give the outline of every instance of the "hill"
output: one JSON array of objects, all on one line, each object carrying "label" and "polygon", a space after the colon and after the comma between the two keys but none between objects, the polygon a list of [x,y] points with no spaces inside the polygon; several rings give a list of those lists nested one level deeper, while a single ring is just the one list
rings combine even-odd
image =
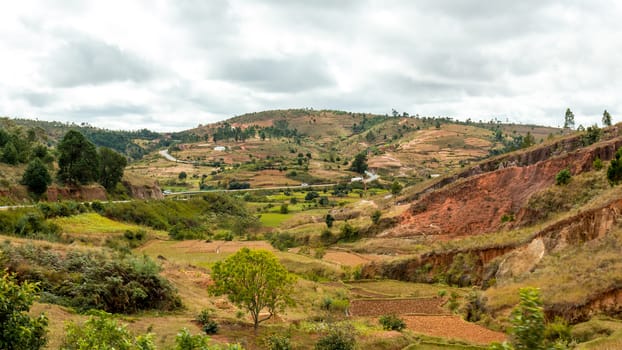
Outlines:
[{"label": "hill", "polygon": [[[408,185],[451,172],[495,154],[503,153],[561,135],[561,129],[534,126],[506,125],[495,122],[459,122],[446,118],[413,117],[402,115],[388,116],[325,110],[276,110],[248,114],[182,132],[168,135],[173,144],[168,151],[181,162],[174,164],[161,160],[154,154],[130,167],[130,173],[155,178],[169,190],[208,188],[226,188],[230,182],[247,182],[251,187],[294,186],[302,184],[349,182],[352,177],[360,176],[350,170],[352,159],[361,152],[366,153],[369,170],[380,175],[386,183],[396,180]],[[188,181],[180,182],[176,177],[181,172],[188,174]]]}]

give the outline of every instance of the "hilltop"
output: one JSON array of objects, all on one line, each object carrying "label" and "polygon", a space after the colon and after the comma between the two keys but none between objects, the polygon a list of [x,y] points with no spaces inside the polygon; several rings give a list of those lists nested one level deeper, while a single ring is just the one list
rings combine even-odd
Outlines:
[{"label": "hilltop", "polygon": [[[278,110],[247,114],[216,123],[200,126],[194,129],[168,135],[173,143],[168,152],[181,161],[174,165],[161,159],[154,153],[129,168],[130,173],[155,178],[166,188],[171,190],[207,188],[226,188],[230,182],[248,183],[251,188],[274,186],[296,186],[302,184],[349,182],[352,177],[360,176],[350,170],[353,160],[357,154],[365,153],[369,170],[381,176],[387,183],[396,180],[408,185],[446,174],[493,155],[503,153],[562,135],[560,129],[546,127],[503,124],[495,121],[483,122],[460,122],[445,118],[410,116],[406,114],[380,115],[324,110]],[[189,175],[184,184],[174,178],[182,171]]]}]

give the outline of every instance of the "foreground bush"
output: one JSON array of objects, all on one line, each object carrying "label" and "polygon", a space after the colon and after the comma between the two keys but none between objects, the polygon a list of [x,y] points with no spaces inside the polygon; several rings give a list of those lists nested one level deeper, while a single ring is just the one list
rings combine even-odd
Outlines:
[{"label": "foreground bush", "polygon": [[46,343],[46,330],[48,322],[47,318],[42,314],[35,318],[31,318],[28,314],[30,308],[37,295],[38,289],[36,284],[25,282],[20,285],[17,281],[15,275],[0,271],[0,349],[11,350],[32,349],[34,350],[42,348]]},{"label": "foreground bush", "polygon": [[73,307],[79,310],[97,309],[115,313],[131,313],[147,309],[170,310],[181,307],[181,302],[174,287],[165,279],[159,275],[160,267],[147,256],[139,257],[128,255],[73,251],[69,252],[65,255],[28,244],[20,246],[14,246],[5,242],[0,248],[0,253],[7,257],[2,264],[11,271],[17,272],[17,279],[40,282],[44,301]]},{"label": "foreground bush", "polygon": [[126,326],[111,318],[109,314],[98,312],[95,316],[91,316],[88,320],[81,324],[71,322],[67,324],[65,338],[61,346],[61,350],[80,350],[103,349],[128,350],[155,350],[155,346],[151,334],[134,336],[127,330]]},{"label": "foreground bush", "polygon": [[328,334],[319,339],[314,348],[316,350],[351,350],[355,349],[356,343],[354,335],[355,331],[353,327],[349,325],[345,326],[341,326],[332,328]]}]

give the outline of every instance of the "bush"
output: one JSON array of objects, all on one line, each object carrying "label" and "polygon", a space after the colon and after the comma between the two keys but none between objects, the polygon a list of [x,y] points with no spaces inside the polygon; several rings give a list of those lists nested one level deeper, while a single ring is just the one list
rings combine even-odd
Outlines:
[{"label": "bush", "polygon": [[351,225],[347,222],[345,222],[340,231],[341,236],[340,238],[345,241],[352,241],[358,239],[359,232],[357,228]]},{"label": "bush", "polygon": [[73,322],[67,324],[65,338],[61,346],[61,350],[109,349],[128,350],[156,350],[151,335],[142,335],[135,337],[127,330],[126,326],[112,319],[111,315],[101,312],[96,312],[95,316],[91,316],[87,321],[80,325]]},{"label": "bush", "polygon": [[196,320],[202,327],[203,331],[207,334],[216,334],[218,330],[218,324],[212,319],[213,311],[208,309],[203,309],[199,315],[197,315]]},{"label": "bush", "polygon": [[320,338],[313,349],[317,350],[351,350],[355,349],[356,344],[355,335],[354,337],[355,332],[354,328],[350,325],[346,325],[348,326],[332,327],[328,334]]},{"label": "bush", "polygon": [[46,343],[46,337],[48,321],[45,315],[42,314],[32,319],[28,314],[30,308],[37,296],[38,291],[38,287],[35,283],[26,282],[19,284],[15,275],[2,272],[0,279],[0,349],[12,350],[29,349],[41,349]]},{"label": "bush", "polygon": [[131,313],[148,309],[171,310],[181,307],[181,302],[174,287],[165,279],[159,275],[160,267],[152,260],[146,256],[140,257],[129,256],[120,254],[108,255],[102,253],[73,251],[63,254],[30,245],[12,246],[9,242],[0,246],[0,253],[6,257],[8,270],[19,271],[18,279],[40,282],[44,297],[44,301],[74,307],[82,311],[92,309],[96,309],[117,313]]},{"label": "bush", "polygon": [[572,175],[568,169],[563,169],[556,175],[555,179],[556,185],[565,185],[569,183]]},{"label": "bush", "polygon": [[598,157],[596,157],[596,158],[593,162],[593,168],[598,171],[602,169],[604,165],[603,164],[602,160]]},{"label": "bush", "polygon": [[399,331],[403,330],[406,326],[404,320],[395,315],[384,315],[379,318],[379,322],[382,326],[384,330],[392,330]]},{"label": "bush", "polygon": [[272,334],[266,338],[266,341],[267,349],[272,350],[291,350],[292,348],[291,342],[289,337],[287,336],[276,334]]},{"label": "bush", "polygon": [[373,224],[378,224],[378,223],[380,220],[382,213],[380,210],[376,210],[372,213],[371,217],[371,221],[372,219]]}]

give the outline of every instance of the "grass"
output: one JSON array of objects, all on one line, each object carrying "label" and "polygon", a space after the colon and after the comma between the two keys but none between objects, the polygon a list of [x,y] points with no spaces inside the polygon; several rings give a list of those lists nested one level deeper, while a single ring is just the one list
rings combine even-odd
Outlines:
[{"label": "grass", "polygon": [[375,293],[384,294],[394,297],[433,297],[438,296],[439,292],[444,290],[448,296],[452,291],[461,294],[467,293],[465,289],[451,287],[444,285],[435,285],[420,283],[414,283],[392,280],[382,280],[380,281],[353,281],[345,283],[347,286],[359,288]]},{"label": "grass", "polygon": [[618,253],[622,247],[622,230],[618,229],[606,236],[583,244],[579,246],[571,246],[558,253],[548,255],[543,258],[532,273],[519,277],[501,286],[489,289],[485,293],[489,300],[488,305],[492,310],[499,309],[513,305],[518,302],[518,288],[528,285],[540,288],[544,304],[566,304],[573,305],[582,303],[599,293],[622,284],[622,259]]},{"label": "grass", "polygon": [[102,216],[96,213],[85,213],[68,217],[61,217],[50,219],[50,221],[60,226],[65,233],[74,234],[88,234],[111,233],[122,233],[128,230],[133,230],[144,229],[144,227],[115,221]]},{"label": "grass", "polygon": [[295,215],[292,213],[285,214],[277,213],[262,213],[260,219],[261,224],[267,227],[275,228],[280,226],[281,224],[287,220],[292,218]]}]

